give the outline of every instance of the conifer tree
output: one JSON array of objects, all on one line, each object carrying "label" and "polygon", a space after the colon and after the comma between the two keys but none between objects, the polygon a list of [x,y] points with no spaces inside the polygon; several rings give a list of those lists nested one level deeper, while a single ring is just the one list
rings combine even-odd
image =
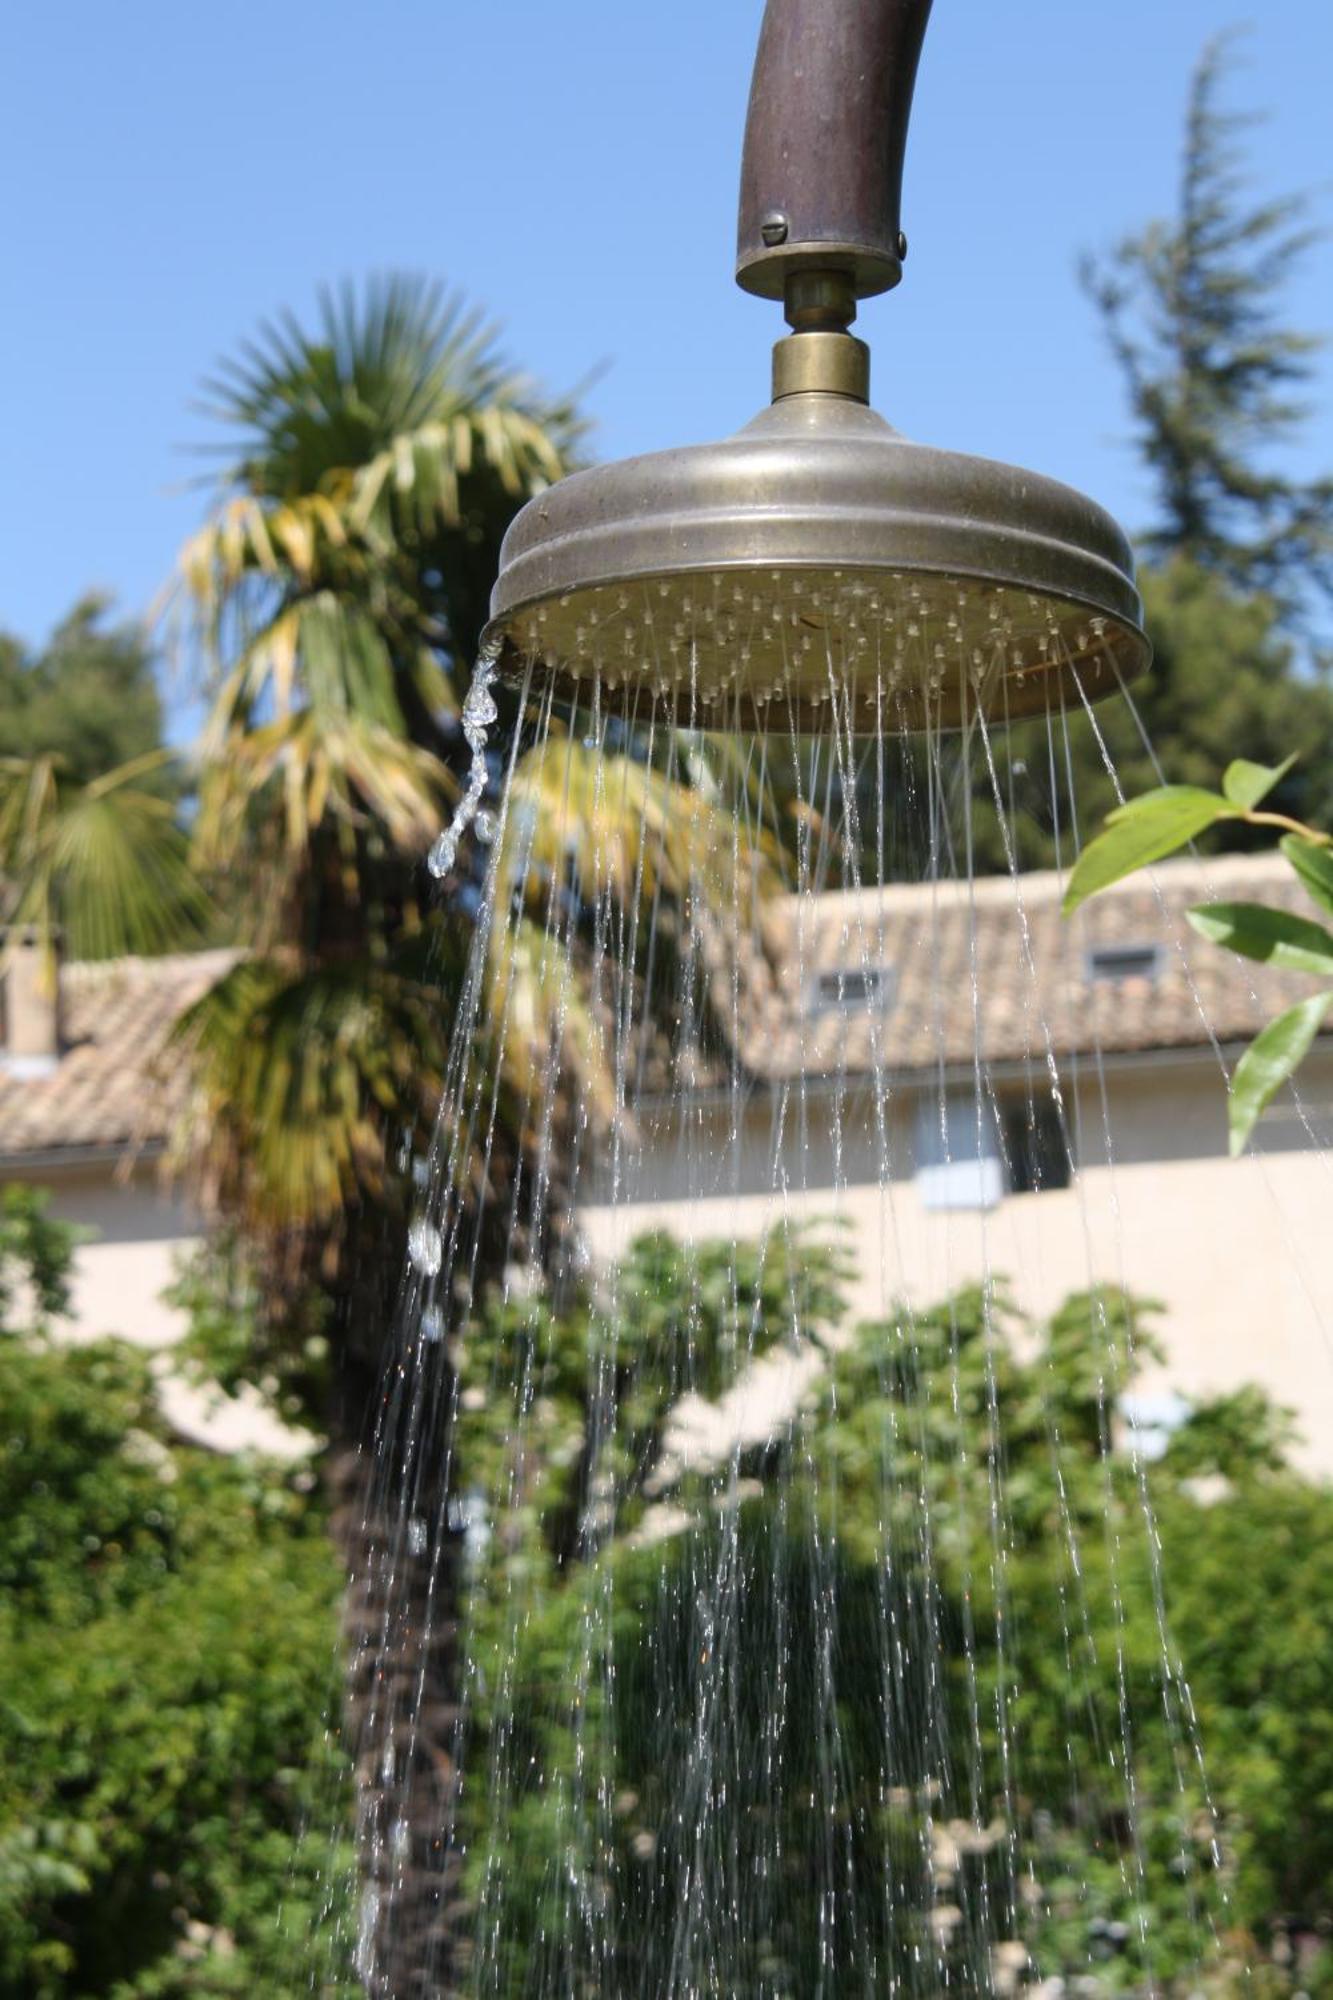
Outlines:
[{"label": "conifer tree", "polygon": [[1333,598],[1333,477],[1302,480],[1281,469],[1279,451],[1296,437],[1309,411],[1304,395],[1321,338],[1283,324],[1284,287],[1318,236],[1305,194],[1252,197],[1241,136],[1254,118],[1221,102],[1235,38],[1225,34],[1205,46],[1190,85],[1178,213],[1125,238],[1107,257],[1085,259],[1082,279],[1101,316],[1128,390],[1139,449],[1153,479],[1156,518],[1141,543],[1150,561],[1183,557],[1243,594],[1269,595],[1289,623],[1305,622],[1321,599]]}]

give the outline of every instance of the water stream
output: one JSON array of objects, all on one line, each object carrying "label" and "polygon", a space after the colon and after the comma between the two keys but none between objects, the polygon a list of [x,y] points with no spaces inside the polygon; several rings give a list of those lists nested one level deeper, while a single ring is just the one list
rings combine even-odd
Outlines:
[{"label": "water stream", "polygon": [[[481,895],[436,1139],[413,1232],[369,1516],[380,1523],[378,1617],[361,1641],[383,1692],[357,1754],[383,1788],[362,1818],[367,1880],[357,1961],[369,1992],[439,1994],[811,2000],[857,1995],[1191,1993],[1225,1952],[1229,1866],[1163,1581],[1151,1479],[1125,1400],[1151,1341],[1122,1216],[1104,1007],[1087,994],[1083,936],[1058,918],[1059,883],[1083,840],[1069,742],[1087,720],[1057,692],[1023,737],[1022,807],[1004,718],[895,734],[902,667],[870,676],[862,634],[844,648],[830,635],[819,733],[799,733],[778,703],[758,733],[674,712],[652,667],[628,705],[594,658],[572,706],[537,659],[499,772],[492,661],[482,662],[465,713],[473,779],[430,863],[440,877],[471,867]],[[1024,874],[1031,826],[1053,840],[1054,874]],[[1000,875],[977,868],[980,819],[999,834]],[[922,656],[937,661],[947,632],[923,631]]]},{"label": "water stream", "polygon": [[460,722],[471,757],[468,781],[448,824],[432,848],[427,862],[432,875],[439,879],[447,877],[455,866],[460,844],[477,817],[489,776],[486,756],[488,732],[499,716],[493,693],[498,663],[498,649],[480,654],[469,692],[464,701]]}]

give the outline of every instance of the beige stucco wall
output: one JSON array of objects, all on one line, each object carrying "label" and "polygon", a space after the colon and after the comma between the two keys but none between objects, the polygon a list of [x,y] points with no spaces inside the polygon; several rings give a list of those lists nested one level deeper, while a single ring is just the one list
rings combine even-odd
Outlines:
[{"label": "beige stucco wall", "polygon": [[[1022,1306],[1040,1315],[1093,1282],[1118,1283],[1167,1307],[1159,1326],[1170,1364],[1145,1376],[1140,1390],[1149,1398],[1170,1388],[1195,1396],[1258,1383],[1299,1414],[1306,1465],[1333,1473],[1333,1162],[1292,1111],[1274,1115],[1261,1129],[1263,1147],[1239,1162],[1228,1158],[1223,1087],[1215,1060],[1174,1058],[1108,1070],[1105,1085],[1111,1137],[1108,1157],[1100,1089],[1094,1075],[1065,1081],[1076,1124],[1079,1169],[1069,1189],[1006,1197],[987,1210],[925,1208],[915,1176],[916,1093],[891,1089],[884,1107],[887,1147],[865,1094],[819,1093],[806,1099],[806,1134],[774,1147],[772,1099],[754,1096],[742,1118],[740,1148],[730,1146],[730,1111],[695,1109],[689,1131],[660,1128],[625,1162],[624,1199],[608,1204],[604,1184],[584,1210],[594,1254],[607,1259],[644,1228],[666,1226],[686,1236],[757,1235],[782,1217],[841,1216],[859,1267],[852,1309],[872,1317],[897,1297],[922,1305],[985,1273],[1006,1278]],[[1333,1096],[1333,1058],[1324,1055],[1301,1081],[1314,1138],[1325,1138]],[[775,1158],[787,1189],[774,1195]]]},{"label": "beige stucco wall", "polygon": [[167,1420],[180,1435],[217,1451],[256,1451],[288,1461],[308,1454],[316,1440],[280,1421],[259,1392],[244,1387],[235,1398],[210,1393],[179,1373],[170,1353],[187,1329],[184,1316],[162,1297],[176,1279],[180,1265],[201,1240],[201,1224],[187,1203],[164,1191],[150,1162],[128,1180],[115,1162],[84,1166],[36,1165],[6,1175],[46,1189],[51,1216],[90,1233],[77,1249],[72,1270],[71,1316],[57,1325],[57,1337],[77,1342],[111,1334],[159,1353],[154,1366],[158,1399]]},{"label": "beige stucco wall", "polygon": [[[874,1099],[864,1091],[793,1093],[784,1106],[763,1092],[750,1094],[733,1147],[731,1105],[693,1106],[688,1122],[647,1122],[626,1158],[621,1199],[593,1189],[583,1217],[595,1254],[606,1259],[644,1228],[667,1226],[686,1236],[757,1235],[783,1217],[842,1216],[858,1265],[853,1312],[871,1317],[900,1297],[921,1305],[986,1272],[1008,1279],[1021,1304],[1039,1315],[1091,1282],[1116,1282],[1163,1303],[1169,1367],[1142,1387],[1206,1394],[1257,1382],[1299,1415],[1307,1464],[1333,1473],[1333,1162],[1321,1146],[1333,1124],[1333,1056],[1322,1053],[1301,1078],[1307,1126],[1291,1108],[1264,1120],[1261,1147],[1240,1163],[1227,1158],[1222,1080],[1211,1058],[1162,1058],[1108,1070],[1109,1162],[1097,1078],[1066,1078],[1080,1168],[1071,1189],[1005,1198],[988,1211],[925,1208],[914,1176],[918,1099],[913,1089],[889,1087],[882,1099],[884,1142]],[[167,1348],[184,1329],[161,1295],[199,1234],[188,1207],[161,1192],[150,1165],[128,1184],[108,1166],[27,1174],[49,1189],[53,1214],[95,1232],[75,1259],[73,1337],[113,1332],[147,1346]],[[179,1404],[182,1427],[203,1426],[203,1416]],[[774,1144],[779,1110],[785,1117],[785,1141]],[[748,1397],[761,1422],[764,1398]],[[260,1435],[247,1418],[244,1443]]]},{"label": "beige stucco wall", "polygon": [[20,1177],[47,1189],[50,1215],[88,1232],[88,1239],[79,1246],[73,1267],[72,1317],[65,1327],[70,1337],[93,1338],[110,1332],[138,1345],[157,1348],[173,1344],[184,1330],[182,1317],[161,1298],[175,1278],[178,1264],[200,1240],[200,1225],[186,1204],[162,1190],[149,1164],[128,1182],[109,1163],[79,1168],[37,1168]]}]

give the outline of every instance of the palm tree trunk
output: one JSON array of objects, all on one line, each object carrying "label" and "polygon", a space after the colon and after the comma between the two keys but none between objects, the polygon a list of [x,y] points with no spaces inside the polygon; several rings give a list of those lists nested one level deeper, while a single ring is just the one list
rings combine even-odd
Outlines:
[{"label": "palm tree trunk", "polygon": [[447,1342],[424,1347],[403,1340],[398,1303],[406,1252],[406,1217],[390,1193],[387,1207],[366,1207],[350,1218],[334,1288],[338,1364],[326,1467],[331,1533],[345,1572],[343,1732],[354,1775],[359,1905],[349,1916],[357,1938],[355,1969],[369,2000],[440,2000],[459,1991],[457,1968],[463,1923],[460,1850],[453,1831],[458,1792],[459,1616],[463,1542],[451,1504],[450,1420],[454,1386]]},{"label": "palm tree trunk", "polygon": [[[331,1528],[347,1579],[344,1621],[345,1658],[344,1735],[353,1762],[361,1897],[356,1970],[369,2000],[448,2000],[462,1992],[472,1949],[457,1816],[463,1716],[461,1614],[466,1544],[458,1504],[465,1470],[454,1461],[452,1427],[455,1387],[447,1338],[430,1345],[390,1338],[406,1252],[406,1220],[363,1211],[354,1224],[342,1262],[340,1369],[328,1470]],[[576,1266],[572,1162],[577,1145],[575,1120],[562,1103],[552,1136],[555,1165],[547,1180],[540,1228],[530,1218],[511,1229],[509,1203],[497,1200],[480,1213],[473,1279],[477,1297],[496,1286],[514,1256],[535,1256],[557,1292]],[[505,1188],[522,1169],[504,1136],[492,1161],[493,1184]]]},{"label": "palm tree trunk", "polygon": [[364,1449],[344,1445],[330,1455],[330,1478],[338,1497],[331,1524],[348,1579],[344,1621],[346,1664],[344,1727],[354,1766],[361,1901],[358,1917],[357,1971],[370,2000],[440,2000],[460,1989],[460,1936],[465,1920],[459,1847],[453,1833],[458,1783],[459,1596],[462,1544],[441,1491],[429,1542],[404,1532],[403,1508],[392,1484]]}]

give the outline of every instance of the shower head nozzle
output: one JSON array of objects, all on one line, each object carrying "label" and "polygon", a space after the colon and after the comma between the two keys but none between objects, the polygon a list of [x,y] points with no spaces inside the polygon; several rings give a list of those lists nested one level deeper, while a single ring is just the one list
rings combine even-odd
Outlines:
[{"label": "shower head nozzle", "polygon": [[858,299],[891,288],[902,275],[899,197],[908,113],[930,0],[768,0],[752,92],[743,176],[738,280],[747,291],[783,300],[792,332],[775,349],[773,405],[729,441],[646,456],[573,475],[527,504],[506,535],[487,639],[515,675],[533,662],[555,677],[561,693],[634,715],[653,708],[695,728],[743,728],[781,718],[802,729],[839,703],[841,725],[862,732],[955,726],[978,714],[1016,718],[1107,694],[1144,669],[1150,657],[1128,543],[1110,516],[1072,489],[1021,470],[908,442],[869,409],[869,351],[849,333]]},{"label": "shower head nozzle", "polygon": [[1128,546],[1109,515],[1064,486],[995,463],[912,444],[856,400],[813,391],[782,397],[730,441],[656,454],[574,475],[529,504],[509,530],[491,627],[514,661],[533,659],[558,675],[570,695],[597,687],[604,708],[663,703],[678,720],[697,727],[745,727],[789,709],[805,727],[836,690],[844,691],[859,730],[954,726],[977,707],[1014,717],[1110,692],[1146,664]]}]

